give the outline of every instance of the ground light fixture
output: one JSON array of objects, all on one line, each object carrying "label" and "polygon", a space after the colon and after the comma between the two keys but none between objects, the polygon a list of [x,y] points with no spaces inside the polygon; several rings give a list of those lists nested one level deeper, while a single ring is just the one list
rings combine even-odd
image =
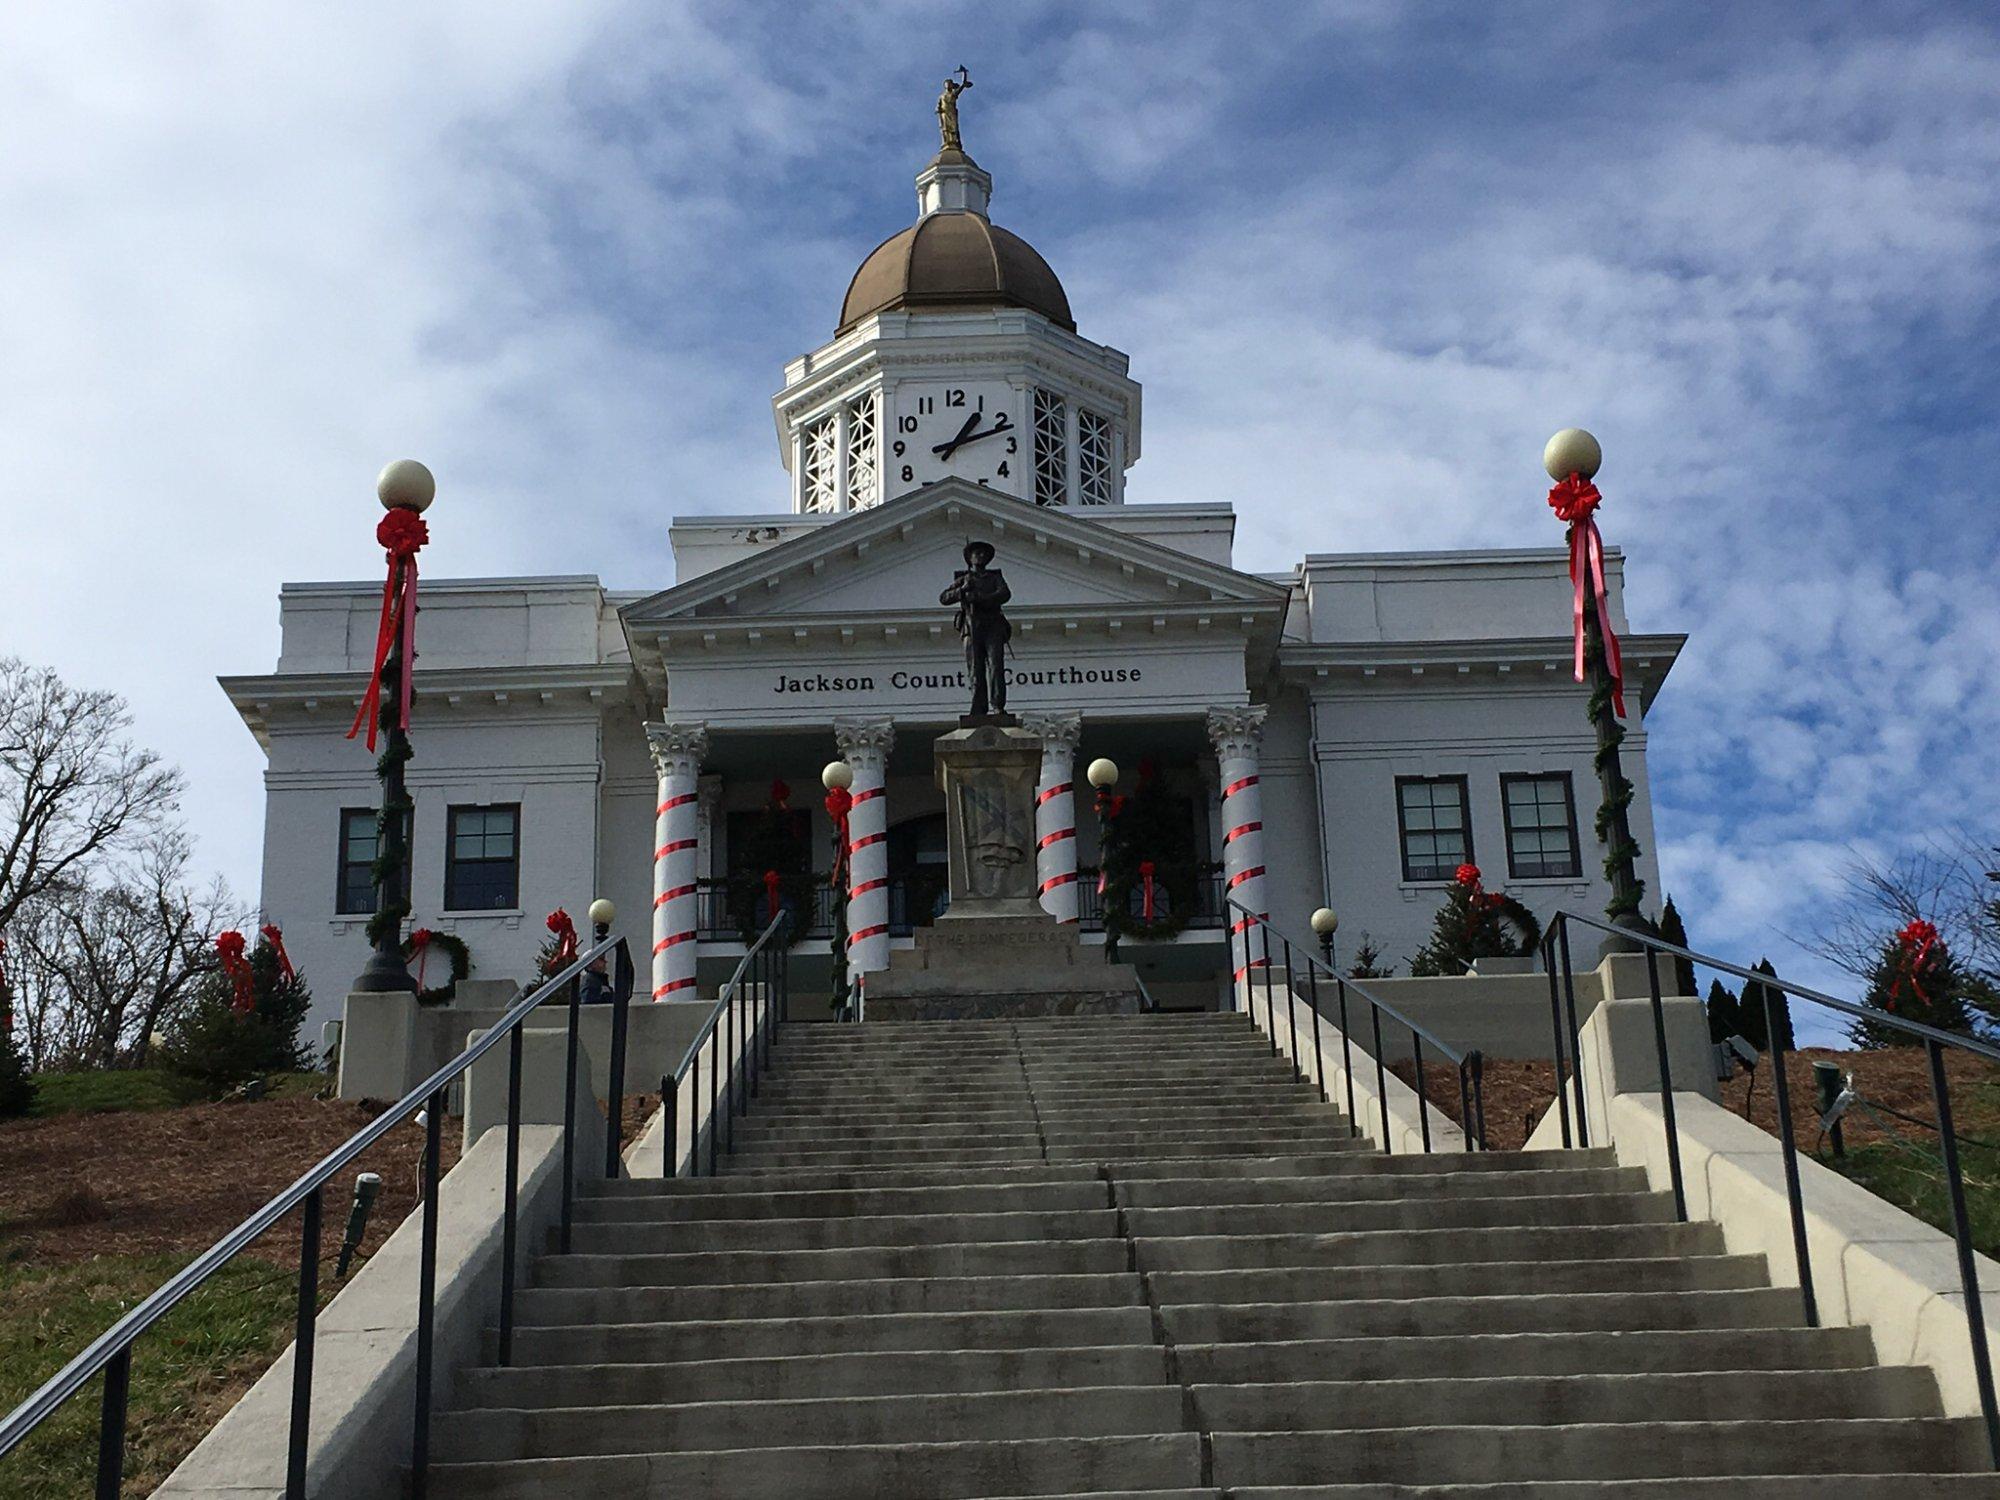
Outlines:
[{"label": "ground light fixture", "polygon": [[348,1273],[352,1259],[362,1242],[371,1209],[382,1188],[382,1178],[375,1172],[364,1172],[357,1175],[349,1214],[337,1260],[336,1279],[344,1279]]}]

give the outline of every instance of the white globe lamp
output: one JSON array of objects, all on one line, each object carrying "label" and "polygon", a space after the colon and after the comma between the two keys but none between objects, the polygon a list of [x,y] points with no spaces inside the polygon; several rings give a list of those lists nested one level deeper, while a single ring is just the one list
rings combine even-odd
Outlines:
[{"label": "white globe lamp", "polygon": [[1543,464],[1550,478],[1559,482],[1575,473],[1588,480],[1594,477],[1602,462],[1601,446],[1591,433],[1581,428],[1566,428],[1554,434],[1545,445]]},{"label": "white globe lamp", "polygon": [[435,498],[436,484],[431,471],[420,461],[405,458],[393,461],[384,467],[378,476],[377,485],[378,496],[385,509],[406,509],[422,514]]}]

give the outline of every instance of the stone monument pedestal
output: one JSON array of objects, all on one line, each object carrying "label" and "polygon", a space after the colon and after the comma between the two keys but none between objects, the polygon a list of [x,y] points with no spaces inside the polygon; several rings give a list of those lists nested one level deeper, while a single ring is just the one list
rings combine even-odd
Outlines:
[{"label": "stone monument pedestal", "polygon": [[937,778],[947,801],[950,908],[930,929],[917,929],[915,949],[892,952],[889,967],[866,976],[866,1018],[884,1021],[979,1019],[1046,1016],[1136,1014],[1141,1008],[1135,971],[1105,963],[1100,951],[1083,949],[1075,925],[1059,924],[1039,903],[1036,882],[1034,796],[1041,755],[1039,738],[1007,723],[986,722],[945,734],[936,743]]}]

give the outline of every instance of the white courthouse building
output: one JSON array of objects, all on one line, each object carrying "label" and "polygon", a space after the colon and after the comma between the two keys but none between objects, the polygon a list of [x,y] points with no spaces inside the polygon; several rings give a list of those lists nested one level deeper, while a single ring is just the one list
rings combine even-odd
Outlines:
[{"label": "white courthouse building", "polygon": [[[551,909],[609,895],[663,999],[710,991],[743,951],[725,892],[756,876],[745,849],[777,778],[811,814],[817,869],[829,869],[832,833],[819,806],[821,766],[840,755],[855,768],[853,959],[866,972],[937,913],[946,840],[931,747],[968,706],[961,647],[939,598],[970,539],[990,542],[1012,590],[1009,710],[1044,741],[1038,863],[1045,905],[1096,941],[1095,826],[1081,768],[1100,755],[1120,763],[1128,791],[1143,759],[1181,800],[1201,871],[1189,924],[1170,941],[1123,944],[1162,1003],[1215,1003],[1225,974],[1224,886],[1300,938],[1321,903],[1340,913],[1343,957],[1364,932],[1399,970],[1424,939],[1454,868],[1464,860],[1544,915],[1563,903],[1596,912],[1608,896],[1590,823],[1598,798],[1584,688],[1572,682],[1568,561],[1563,549],[1358,554],[1327,546],[1275,574],[1236,566],[1234,498],[1145,503],[1140,389],[1124,353],[1082,335],[1057,276],[1035,249],[988,218],[991,179],[967,155],[945,150],[918,176],[919,217],[862,260],[829,340],[790,363],[772,409],[788,488],[670,523],[675,576],[652,592],[614,593],[588,575],[423,581],[413,716],[413,922],[462,937],[482,978],[525,977]],[[268,757],[262,903],[315,987],[319,1020],[337,1018],[346,983],[364,966],[378,787],[370,754],[345,737],[373,658],[380,580],[285,584],[276,669],[221,682]],[[1610,554],[1611,615],[1625,643],[1633,826],[1651,904],[1658,894],[1643,718],[1685,638],[1626,629],[1620,556]],[[828,962],[832,893],[800,926],[793,971]]]}]

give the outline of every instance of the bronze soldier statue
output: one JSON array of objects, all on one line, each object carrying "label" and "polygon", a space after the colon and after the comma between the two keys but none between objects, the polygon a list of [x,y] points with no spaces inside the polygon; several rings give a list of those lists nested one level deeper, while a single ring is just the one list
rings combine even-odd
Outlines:
[{"label": "bronze soldier statue", "polygon": [[968,568],[954,571],[954,582],[940,593],[940,604],[957,606],[953,625],[964,641],[967,674],[972,687],[971,718],[982,718],[990,713],[1004,715],[1006,706],[1005,649],[1012,630],[1002,610],[1012,594],[1000,570],[989,567],[996,553],[992,544],[977,540],[966,543],[963,556]]}]

